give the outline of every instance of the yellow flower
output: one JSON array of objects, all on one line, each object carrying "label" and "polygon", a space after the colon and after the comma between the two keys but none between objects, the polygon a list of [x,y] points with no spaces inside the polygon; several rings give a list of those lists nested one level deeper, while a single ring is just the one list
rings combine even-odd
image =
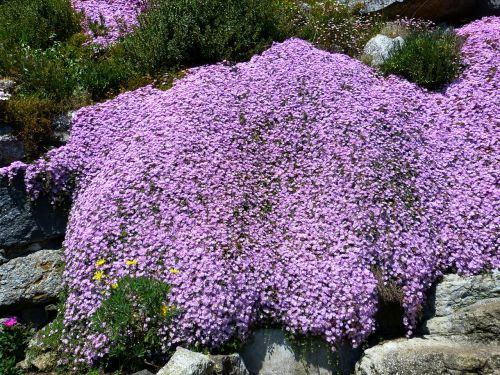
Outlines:
[{"label": "yellow flower", "polygon": [[111,283],[111,287],[114,289],[118,288],[118,284],[117,283],[113,283],[112,285]]},{"label": "yellow flower", "polygon": [[175,274],[179,273],[179,270],[175,268],[173,268],[169,270],[170,273],[175,275]]},{"label": "yellow flower", "polygon": [[160,309],[161,314],[162,316],[166,316],[168,312],[169,309],[168,306],[164,305],[162,305]]},{"label": "yellow flower", "polygon": [[105,262],[105,259],[100,259],[96,262],[96,266],[99,267],[105,264],[106,260]]},{"label": "yellow flower", "polygon": [[135,260],[127,260],[126,263],[128,265],[133,265],[137,264],[137,260],[133,259]]},{"label": "yellow flower", "polygon": [[104,271],[100,270],[98,271],[94,274],[94,275],[93,279],[99,281],[104,275]]}]

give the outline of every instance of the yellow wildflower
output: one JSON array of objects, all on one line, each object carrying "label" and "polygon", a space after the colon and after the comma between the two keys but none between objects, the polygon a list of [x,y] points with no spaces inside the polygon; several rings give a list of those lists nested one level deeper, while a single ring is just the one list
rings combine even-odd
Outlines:
[{"label": "yellow wildflower", "polygon": [[164,305],[162,305],[160,309],[161,314],[162,316],[166,316],[168,312],[169,309],[168,306]]},{"label": "yellow wildflower", "polygon": [[137,264],[137,260],[133,259],[135,260],[127,260],[126,263],[128,265],[133,265]]},{"label": "yellow wildflower", "polygon": [[175,268],[173,268],[169,270],[170,273],[175,275],[175,274],[179,273],[179,270]]},{"label": "yellow wildflower", "polygon": [[101,279],[104,275],[104,271],[100,270],[95,273],[93,278],[98,281],[101,280]]},{"label": "yellow wildflower", "polygon": [[111,287],[114,289],[118,288],[118,284],[117,283],[113,283],[112,285],[111,283]]},{"label": "yellow wildflower", "polygon": [[105,262],[105,259],[100,259],[96,262],[96,266],[99,267],[105,264],[106,260]]}]

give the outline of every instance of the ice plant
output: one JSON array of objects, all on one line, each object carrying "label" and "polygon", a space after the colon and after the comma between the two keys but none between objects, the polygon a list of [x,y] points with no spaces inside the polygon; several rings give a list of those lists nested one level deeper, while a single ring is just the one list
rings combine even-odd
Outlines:
[{"label": "ice plant", "polygon": [[[67,338],[84,338],[84,342],[63,347],[82,361],[91,362],[106,354],[107,338],[101,335],[97,348],[94,327],[88,323],[112,287],[108,284],[94,282],[97,260],[106,259],[106,278],[112,282],[125,276],[153,278],[172,286],[168,302],[179,310],[170,324],[164,323],[157,332],[165,347],[179,344],[218,347],[237,335],[244,339],[250,327],[269,320],[292,332],[323,336],[332,346],[344,340],[358,345],[372,331],[377,305],[375,267],[385,280],[396,283],[402,288],[406,327],[411,331],[427,288],[444,272],[475,273],[500,266],[497,238],[500,202],[498,188],[499,132],[499,18],[486,18],[463,27],[458,32],[467,38],[462,51],[467,66],[461,78],[439,93],[430,93],[396,77],[382,78],[370,68],[346,56],[319,50],[297,38],[276,45],[248,62],[235,65],[223,64],[194,68],[167,92],[148,87],[124,94],[111,101],[77,111],[69,143],[28,166],[1,169],[0,175],[11,176],[24,167],[28,191],[34,196],[44,193],[50,180],[50,194],[64,193],[75,185],[74,200],[65,241],[65,277],[70,289],[65,315]],[[127,261],[138,260],[133,268]]]},{"label": "ice plant", "polygon": [[5,327],[10,327],[8,328],[15,326],[17,323],[17,319],[16,317],[12,317],[8,319],[3,323]]}]

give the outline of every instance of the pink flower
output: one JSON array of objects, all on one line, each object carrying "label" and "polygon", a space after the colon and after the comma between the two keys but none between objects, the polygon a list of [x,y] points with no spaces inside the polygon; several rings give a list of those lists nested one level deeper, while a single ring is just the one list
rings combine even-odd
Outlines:
[{"label": "pink flower", "polygon": [[17,319],[16,317],[12,317],[8,319],[4,322],[4,326],[9,327],[11,327],[17,324]]}]

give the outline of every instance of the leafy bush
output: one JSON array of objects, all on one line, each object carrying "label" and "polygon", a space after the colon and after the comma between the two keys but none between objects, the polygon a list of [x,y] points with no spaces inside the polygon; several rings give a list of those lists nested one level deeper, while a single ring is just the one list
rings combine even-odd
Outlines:
[{"label": "leafy bush", "polygon": [[[72,35],[81,29],[80,22],[80,18],[73,9],[70,0],[8,0],[0,4],[0,44],[3,48],[0,49],[7,52],[9,48],[24,45],[30,46],[32,48],[46,48],[52,45],[53,41],[63,41],[68,39]],[[0,57],[4,54],[0,51]]]},{"label": "leafy bush", "polygon": [[354,56],[360,55],[366,42],[379,31],[382,25],[382,20],[380,16],[376,15],[364,15],[360,13],[360,8],[351,7],[344,3],[337,0],[328,0],[324,1],[312,0],[307,2],[307,11],[303,12],[295,19],[295,23],[300,26],[299,37],[310,41],[318,47],[334,52],[342,52]]},{"label": "leafy bush", "polygon": [[293,2],[282,0],[219,0],[215,1],[193,0],[151,0],[148,9],[138,17],[139,26],[136,31],[123,41],[124,47],[132,60],[147,72],[154,72],[159,69],[177,66],[190,66],[225,60],[240,60],[245,59],[266,48],[274,41],[281,40],[291,35],[291,20],[293,12],[296,7]]},{"label": "leafy bush", "polygon": [[104,300],[94,315],[92,321],[100,335],[97,335],[100,339],[111,343],[107,359],[108,364],[131,370],[139,370],[152,363],[165,361],[165,353],[162,349],[162,343],[158,333],[159,328],[169,321],[176,313],[176,307],[169,304],[168,299],[170,288],[167,284],[145,277],[134,277],[127,276],[111,286],[110,295]]},{"label": "leafy bush", "polygon": [[407,36],[404,46],[395,49],[381,67],[381,71],[385,74],[394,74],[402,76],[414,83],[429,89],[435,89],[453,81],[458,76],[462,69],[461,56],[460,52],[463,41],[453,32],[448,30],[439,29],[432,31],[425,31],[413,32]]},{"label": "leafy bush", "polygon": [[12,318],[5,322],[3,327],[0,327],[0,374],[5,375],[20,375],[21,371],[15,367],[16,363],[23,359],[27,344],[31,334],[30,330],[16,322],[15,318]]},{"label": "leafy bush", "polygon": [[54,110],[54,104],[51,100],[42,98],[35,96],[14,96],[5,103],[5,111],[8,122],[14,124],[18,133],[19,138],[23,143],[28,159],[35,157],[47,149],[53,140],[52,122]]}]

